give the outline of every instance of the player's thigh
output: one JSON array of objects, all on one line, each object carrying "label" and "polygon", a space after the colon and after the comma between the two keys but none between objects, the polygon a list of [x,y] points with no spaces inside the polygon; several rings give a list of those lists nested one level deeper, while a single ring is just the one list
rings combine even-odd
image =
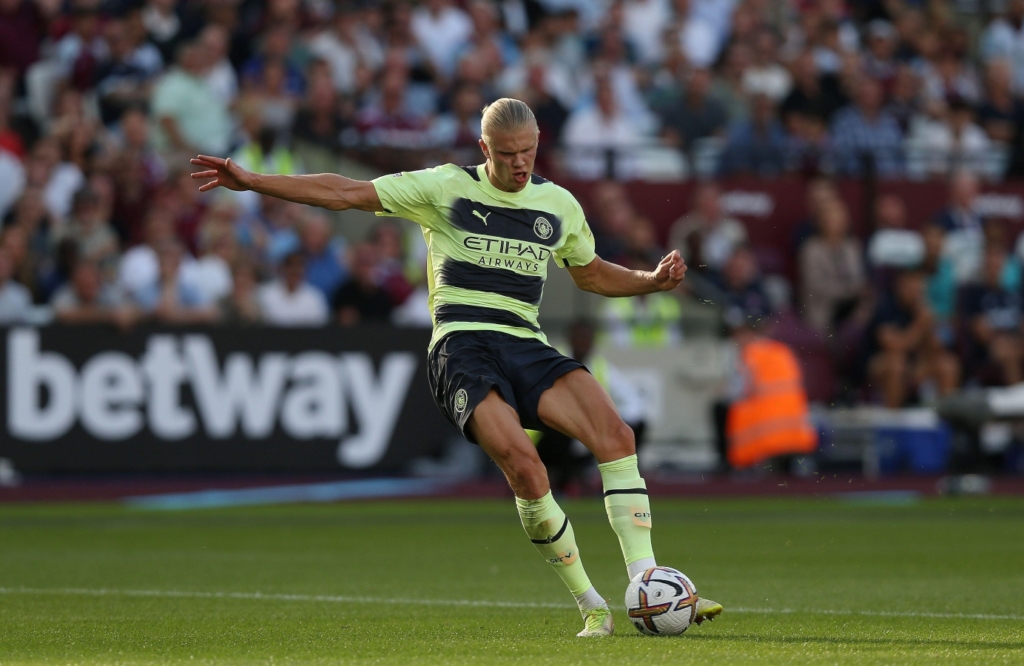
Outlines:
[{"label": "player's thigh", "polygon": [[492,389],[474,409],[467,422],[467,428],[480,447],[503,471],[517,497],[524,499],[538,499],[549,491],[546,469],[541,461],[534,444],[522,427],[517,413],[501,396],[498,391]]},{"label": "player's thigh", "polygon": [[558,378],[551,387],[542,394],[538,404],[537,415],[544,424],[570,437],[580,440],[595,456],[601,463],[617,460],[635,453],[635,441],[632,430],[622,420],[609,395],[590,373],[582,369],[576,369]]}]

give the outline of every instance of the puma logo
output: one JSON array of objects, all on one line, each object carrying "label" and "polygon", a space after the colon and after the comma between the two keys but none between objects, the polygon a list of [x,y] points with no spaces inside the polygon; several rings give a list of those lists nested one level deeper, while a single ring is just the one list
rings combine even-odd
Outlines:
[{"label": "puma logo", "polygon": [[483,222],[486,227],[487,224],[487,218],[492,212],[488,212],[485,216],[478,211],[476,209],[472,210],[472,214],[477,217]]}]

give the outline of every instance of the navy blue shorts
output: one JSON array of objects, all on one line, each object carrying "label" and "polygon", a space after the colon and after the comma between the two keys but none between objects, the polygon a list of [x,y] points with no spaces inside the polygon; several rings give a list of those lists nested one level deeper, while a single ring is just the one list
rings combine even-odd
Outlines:
[{"label": "navy blue shorts", "polygon": [[535,339],[518,337],[494,331],[457,331],[442,338],[428,354],[428,379],[435,402],[446,418],[460,429],[469,441],[476,443],[465,427],[471,413],[493,387],[518,414],[523,427],[536,430],[551,430],[540,422],[537,413],[540,396],[560,377],[578,368],[585,368],[580,362],[562,355],[555,349]]}]

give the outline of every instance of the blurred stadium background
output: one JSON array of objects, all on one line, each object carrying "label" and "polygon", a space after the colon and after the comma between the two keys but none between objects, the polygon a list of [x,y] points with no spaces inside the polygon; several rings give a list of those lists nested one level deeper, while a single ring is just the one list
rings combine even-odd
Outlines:
[{"label": "blurred stadium background", "polygon": [[[444,163],[477,164],[480,108],[501,95],[529,101],[542,129],[537,171],[572,190],[586,210],[602,257],[633,267],[648,267],[669,249],[681,249],[691,268],[683,288],[666,295],[609,301],[578,292],[563,271],[551,272],[541,321],[554,343],[585,358],[642,437],[641,464],[665,493],[818,492],[821,488],[967,492],[1024,491],[1022,268],[1024,253],[1024,0],[364,0],[0,0],[0,375],[0,500],[118,497],[186,506],[413,494],[506,493],[495,469],[435,413],[423,368],[429,328],[423,242],[416,226],[356,212],[327,213],[245,193],[198,193],[187,159],[197,153],[231,156],[248,169],[286,174],[330,171],[361,178]],[[571,495],[596,489],[578,445],[542,439],[558,487]]]}]

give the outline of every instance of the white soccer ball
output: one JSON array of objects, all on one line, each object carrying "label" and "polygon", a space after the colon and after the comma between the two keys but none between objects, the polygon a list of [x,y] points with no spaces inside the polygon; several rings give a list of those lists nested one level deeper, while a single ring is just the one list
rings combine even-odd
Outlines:
[{"label": "white soccer ball", "polygon": [[630,581],[625,594],[625,605],[629,619],[641,634],[656,636],[673,636],[683,634],[696,617],[698,596],[694,585],[687,576],[677,570],[667,567],[657,566],[638,574]]}]

